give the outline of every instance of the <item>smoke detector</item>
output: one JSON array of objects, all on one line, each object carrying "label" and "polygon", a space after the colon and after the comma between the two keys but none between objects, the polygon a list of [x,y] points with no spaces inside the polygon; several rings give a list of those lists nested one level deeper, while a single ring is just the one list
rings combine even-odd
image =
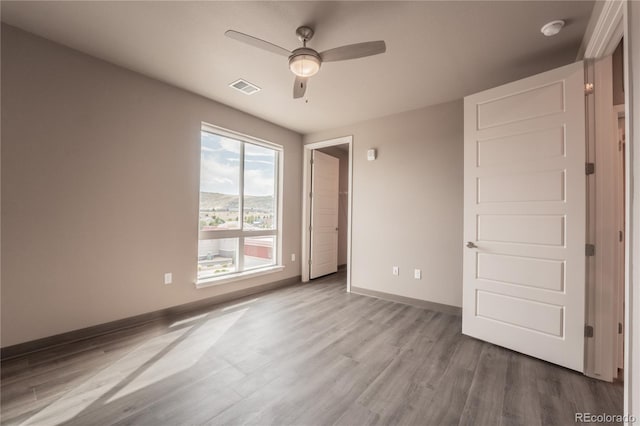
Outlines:
[{"label": "smoke detector", "polygon": [[559,33],[564,26],[565,25],[565,21],[561,20],[555,20],[546,24],[542,27],[540,31],[546,36],[549,37],[553,36]]}]

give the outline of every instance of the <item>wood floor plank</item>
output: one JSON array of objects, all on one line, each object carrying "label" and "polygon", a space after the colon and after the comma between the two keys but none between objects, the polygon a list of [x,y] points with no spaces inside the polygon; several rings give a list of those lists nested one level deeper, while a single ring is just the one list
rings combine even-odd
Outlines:
[{"label": "wood floor plank", "polygon": [[[424,419],[431,406],[426,404],[438,394],[434,385],[444,373],[451,360],[451,356],[459,342],[459,317],[434,312],[425,326],[421,328],[422,332],[417,334],[403,346],[400,354],[389,367],[363,394],[359,402],[373,412],[379,414],[383,424],[424,424]],[[389,387],[389,383],[396,384]]]},{"label": "wood floor plank", "polygon": [[367,425],[379,425],[383,424],[378,414],[372,412],[357,402],[350,405],[340,418],[339,417],[333,425],[340,426]]},{"label": "wood floor plank", "polygon": [[540,361],[512,352],[508,354],[508,362],[506,366],[506,384],[503,402],[503,411],[501,420],[501,424],[506,425],[517,425],[530,426],[542,425],[542,409],[540,401],[536,396],[537,390],[535,386],[527,386],[526,383],[535,383],[536,379],[536,366]]},{"label": "wood floor plank", "polygon": [[434,425],[457,425],[466,403],[468,394],[484,344],[483,342],[464,336],[462,336],[461,340],[452,355],[449,363],[440,378],[433,382],[431,386],[435,391],[432,398],[418,403],[418,408],[412,418],[413,422],[417,424]]},{"label": "wood floor plank", "polygon": [[462,425],[496,425],[501,424],[507,376],[507,364],[510,353],[505,349],[492,345],[486,345],[482,351],[476,368],[476,372],[468,392],[468,396],[458,424]]},{"label": "wood floor plank", "polygon": [[591,379],[579,374],[460,334],[461,317],[346,292],[344,271],[309,283],[283,288],[137,326],[9,360],[1,365],[0,424],[5,425],[174,425],[191,424],[392,425],[518,425],[573,424],[576,411],[615,414],[622,413],[622,384],[610,384]]}]

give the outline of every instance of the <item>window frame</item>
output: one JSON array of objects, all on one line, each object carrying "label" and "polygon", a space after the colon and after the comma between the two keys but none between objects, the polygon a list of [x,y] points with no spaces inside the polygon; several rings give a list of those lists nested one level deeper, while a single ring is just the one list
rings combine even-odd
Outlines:
[{"label": "window frame", "polygon": [[[200,167],[202,163],[202,131],[219,136],[236,140],[240,142],[239,181],[239,219],[240,229],[229,229],[201,231],[199,223],[200,217],[200,200],[201,166],[198,173],[198,214],[196,222],[198,234],[198,241],[203,240],[218,240],[228,238],[238,238],[238,255],[236,271],[225,273],[211,277],[203,278],[198,278],[197,269],[198,262],[196,260],[196,287],[198,288],[221,284],[280,271],[284,269],[282,262],[282,223],[283,199],[282,195],[284,182],[284,151],[282,146],[268,141],[203,122],[200,129],[199,158]],[[275,229],[255,230],[244,230],[244,201],[245,147],[246,143],[275,151],[275,185],[274,189]],[[274,254],[274,263],[270,265],[248,269],[244,269],[244,242],[246,237],[264,237],[271,236],[275,237]]]}]

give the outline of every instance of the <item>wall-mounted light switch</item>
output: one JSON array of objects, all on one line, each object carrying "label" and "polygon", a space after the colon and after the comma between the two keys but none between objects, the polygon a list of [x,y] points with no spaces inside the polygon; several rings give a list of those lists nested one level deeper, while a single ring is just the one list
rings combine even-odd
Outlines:
[{"label": "wall-mounted light switch", "polygon": [[164,284],[167,285],[172,283],[172,273],[165,273],[164,276]]}]

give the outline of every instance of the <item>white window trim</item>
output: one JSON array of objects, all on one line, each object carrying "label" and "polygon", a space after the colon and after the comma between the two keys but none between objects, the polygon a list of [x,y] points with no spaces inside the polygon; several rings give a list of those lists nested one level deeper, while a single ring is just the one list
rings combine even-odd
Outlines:
[{"label": "white window trim", "polygon": [[[251,236],[276,236],[276,253],[275,264],[259,268],[250,269],[245,271],[234,272],[218,276],[201,279],[196,279],[194,284],[196,288],[203,288],[243,280],[284,270],[284,266],[282,262],[282,240],[283,210],[283,199],[282,195],[284,182],[284,151],[282,146],[275,143],[254,137],[217,126],[202,122],[201,131],[207,132],[274,150],[278,153],[276,161],[277,183],[275,190],[276,204],[277,228],[273,230],[266,230],[246,231],[240,230],[198,231],[198,241],[204,237],[211,237],[211,239],[234,238],[239,238],[239,245],[238,250],[240,250],[244,237]],[[241,161],[240,168],[240,198],[239,202],[240,214],[243,215],[244,191],[244,165]],[[244,159],[244,143],[241,147],[242,156]],[[242,264],[237,265],[242,268]]]},{"label": "white window trim", "polygon": [[195,285],[198,289],[227,284],[233,282],[275,273],[279,272],[285,269],[285,266],[281,265],[273,265],[268,267],[253,269],[246,271],[228,274],[196,281]]}]

